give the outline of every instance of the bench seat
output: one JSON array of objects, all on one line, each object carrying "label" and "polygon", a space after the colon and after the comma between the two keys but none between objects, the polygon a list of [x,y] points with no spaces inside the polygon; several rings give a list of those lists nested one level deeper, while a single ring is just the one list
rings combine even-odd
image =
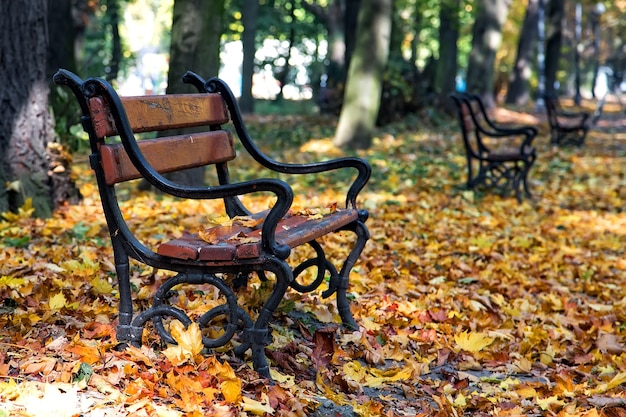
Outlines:
[{"label": "bench seat", "polygon": [[[235,263],[242,260],[257,260],[262,263],[264,253],[260,237],[261,233],[262,222],[250,228],[236,222],[232,225],[224,226],[220,225],[205,229],[202,234],[203,238],[197,233],[185,232],[182,237],[161,244],[158,249],[158,254],[172,258],[220,263]],[[358,219],[358,214],[356,210],[345,209],[336,211],[321,218],[315,216],[289,215],[279,221],[276,233],[277,242],[293,248],[321,237],[333,231],[338,230]]]}]

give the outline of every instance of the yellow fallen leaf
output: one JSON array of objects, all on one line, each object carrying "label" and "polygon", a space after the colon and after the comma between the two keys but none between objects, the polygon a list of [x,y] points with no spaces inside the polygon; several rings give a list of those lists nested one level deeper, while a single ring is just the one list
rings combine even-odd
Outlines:
[{"label": "yellow fallen leaf", "polygon": [[551,409],[557,407],[555,408],[559,409],[564,405],[564,401],[558,399],[557,395],[545,398],[537,398],[537,405],[543,410]]},{"label": "yellow fallen leaf", "polygon": [[177,345],[171,346],[166,349],[162,352],[170,361],[174,365],[178,365],[194,359],[202,350],[204,346],[202,342],[202,336],[198,323],[192,323],[185,329],[184,325],[179,320],[174,320],[170,325],[170,331],[171,335],[177,343]]},{"label": "yellow fallen leaf", "polygon": [[241,404],[244,412],[248,412],[257,415],[262,415],[268,412],[271,416],[274,412],[274,410],[269,404],[263,403],[243,396]]},{"label": "yellow fallen leaf", "polygon": [[49,301],[49,308],[52,310],[59,310],[65,306],[67,301],[63,293],[60,292],[50,298]]},{"label": "yellow fallen leaf", "polygon": [[241,379],[228,379],[220,382],[220,389],[223,395],[225,400],[229,403],[235,403],[240,399],[241,395]]},{"label": "yellow fallen leaf", "polygon": [[626,382],[626,372],[620,372],[613,377],[608,383],[600,384],[594,389],[590,390],[591,394],[597,394],[604,393]]},{"label": "yellow fallen leaf", "polygon": [[479,352],[483,349],[491,344],[494,340],[494,338],[488,336],[484,333],[480,332],[466,332],[459,333],[454,336],[455,344],[456,342],[457,347],[456,351],[464,350],[468,352],[475,353]]}]

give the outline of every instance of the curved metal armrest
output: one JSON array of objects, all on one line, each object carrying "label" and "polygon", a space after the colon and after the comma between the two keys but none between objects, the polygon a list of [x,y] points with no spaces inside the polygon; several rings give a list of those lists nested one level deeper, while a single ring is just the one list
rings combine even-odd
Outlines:
[{"label": "curved metal armrest", "polygon": [[581,111],[570,111],[561,110],[557,111],[557,116],[561,117],[572,118],[582,118],[582,122],[583,122],[591,115],[587,112]]},{"label": "curved metal armrest", "polygon": [[358,173],[346,195],[346,206],[356,209],[356,199],[358,194],[370,178],[371,174],[371,167],[367,161],[354,157],[348,157],[313,163],[303,164],[290,164],[277,161],[264,154],[254,143],[243,122],[237,102],[228,85],[222,80],[216,77],[205,80],[194,72],[188,70],[183,77],[184,82],[194,85],[200,92],[211,93],[220,93],[229,110],[231,119],[238,136],[247,152],[259,163],[265,167],[276,172],[291,174],[305,174],[318,173],[335,170],[341,168],[356,168]]},{"label": "curved metal armrest", "polygon": [[357,209],[356,199],[358,195],[370,178],[372,169],[370,164],[364,159],[353,157],[345,157],[325,161],[303,164],[290,164],[273,161],[269,168],[278,172],[290,174],[311,174],[329,172],[345,168],[353,168],[358,171],[357,175],[346,194],[346,207],[350,207]]},{"label": "curved metal armrest", "polygon": [[495,137],[507,137],[518,136],[523,135],[527,137],[526,140],[532,140],[536,136],[538,132],[536,128],[531,126],[515,128],[511,128],[492,130],[488,130],[481,126],[477,125],[478,130],[482,133],[488,136]]}]

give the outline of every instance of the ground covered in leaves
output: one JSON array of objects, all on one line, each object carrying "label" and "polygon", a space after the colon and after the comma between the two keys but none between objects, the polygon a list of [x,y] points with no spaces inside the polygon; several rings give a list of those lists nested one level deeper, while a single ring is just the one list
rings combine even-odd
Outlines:
[{"label": "ground covered in leaves", "polygon": [[[146,330],[143,347],[118,350],[115,335],[117,293],[110,245],[92,176],[82,163],[74,167],[84,200],[82,204],[61,209],[49,220],[32,219],[27,205],[17,214],[3,214],[0,230],[0,417],[11,416],[329,416],[544,416],[626,416],[626,135],[622,126],[607,125],[591,132],[584,148],[552,149],[543,121],[536,143],[539,157],[530,177],[534,198],[520,204],[512,197],[463,190],[465,162],[455,120],[439,119],[439,126],[424,126],[425,114],[382,130],[371,149],[360,154],[371,162],[375,172],[360,201],[372,214],[368,223],[372,236],[352,276],[353,313],[361,328],[353,332],[340,329],[333,303],[319,295],[288,293],[272,326],[274,342],[267,350],[276,384],[270,385],[251,370],[248,357],[236,358],[228,348],[207,354],[198,343],[198,329],[170,325],[179,345],[164,346],[153,332]],[[333,120],[283,117],[251,120],[251,129],[266,151],[281,160],[313,160],[341,154],[329,144]],[[180,228],[206,222],[216,208],[210,204],[178,202],[146,193],[121,203],[146,242],[156,244],[172,232],[167,226]],[[295,186],[299,204],[319,206],[337,199],[330,180],[345,181],[342,177],[323,180],[302,177]],[[133,265],[136,306],[141,309],[167,274]],[[202,313],[209,291],[179,291],[177,302]],[[264,286],[254,284],[238,293],[241,301],[253,310],[264,297]],[[327,243],[345,257],[341,236]],[[256,174],[248,165],[236,173],[243,177]],[[267,207],[268,201],[260,198],[250,203]]]}]

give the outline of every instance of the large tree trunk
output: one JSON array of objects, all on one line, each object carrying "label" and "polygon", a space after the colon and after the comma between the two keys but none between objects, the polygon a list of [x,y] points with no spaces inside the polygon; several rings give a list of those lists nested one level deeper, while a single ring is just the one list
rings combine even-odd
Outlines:
[{"label": "large tree trunk", "polygon": [[526,104],[530,98],[530,78],[532,73],[534,53],[538,30],[538,18],[539,0],[529,0],[522,29],[520,35],[515,66],[509,80],[506,99],[506,103],[520,105]]},{"label": "large tree trunk", "polygon": [[[182,82],[182,75],[189,70],[193,71],[204,77],[217,76],[219,71],[220,38],[222,33],[222,19],[224,8],[224,1],[198,0],[176,0],[174,4],[169,67],[166,93],[170,94],[196,92],[195,88]],[[189,185],[204,185],[204,169],[198,168],[175,173],[168,177],[174,181]],[[180,134],[187,132],[181,129]]]},{"label": "large tree trunk", "polygon": [[455,91],[456,82],[456,75],[458,67],[458,52],[457,43],[459,31],[459,19],[458,17],[460,4],[459,0],[441,0],[440,16],[439,39],[439,58],[437,64],[437,70],[435,76],[436,91],[439,96],[439,103],[442,103],[447,112],[452,114],[454,110],[453,104],[447,97],[451,92]]},{"label": "large tree trunk", "polygon": [[63,202],[74,198],[78,195],[69,178],[68,162],[54,142],[54,123],[48,109],[48,96],[49,90],[46,68],[48,40],[47,23],[47,0],[4,1],[0,21],[0,101],[2,107],[0,121],[0,212],[15,210],[24,204],[26,198],[31,198],[36,216],[45,217],[50,216],[54,208]]},{"label": "large tree trunk", "polygon": [[371,144],[375,122],[380,106],[383,72],[388,58],[392,16],[392,0],[362,0],[358,18],[358,27],[356,44],[349,69],[343,105],[335,137],[334,144],[341,147],[362,148],[368,148]]},{"label": "large tree trunk", "polygon": [[554,92],[554,88],[557,76],[561,52],[562,36],[562,24],[564,16],[564,0],[550,0],[547,4],[547,25],[546,48],[545,74],[546,76],[546,93],[551,94]]},{"label": "large tree trunk", "polygon": [[242,86],[241,97],[239,101],[240,110],[244,113],[254,113],[254,100],[252,94],[255,55],[256,51],[256,36],[259,4],[258,0],[250,0],[246,2],[246,6],[242,11],[242,19],[244,30],[242,37],[243,58],[242,67]]},{"label": "large tree trunk", "polygon": [[476,3],[477,14],[473,29],[472,47],[469,58],[467,80],[467,90],[471,93],[480,95],[487,107],[493,107],[495,103],[494,96],[494,70],[496,54],[501,44],[502,36],[502,26],[506,21],[511,0],[480,0]]}]

